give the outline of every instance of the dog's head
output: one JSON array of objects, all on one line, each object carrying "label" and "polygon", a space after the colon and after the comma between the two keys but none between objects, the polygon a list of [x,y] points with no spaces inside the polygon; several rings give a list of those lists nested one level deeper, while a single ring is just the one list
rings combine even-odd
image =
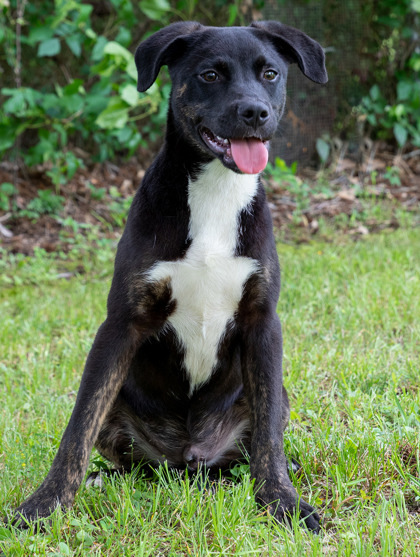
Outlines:
[{"label": "dog's head", "polygon": [[219,158],[225,166],[233,170],[254,174],[259,172],[265,167],[268,157],[268,142],[274,134],[285,105],[287,68],[290,63],[297,63],[304,75],[318,83],[325,83],[327,79],[324,52],[320,45],[301,31],[274,21],[252,23],[249,27],[235,27],[227,28],[207,27],[195,22],[179,22],[162,29],[140,44],[135,55],[138,72],[138,91],[145,91],[153,84],[162,65],[167,65],[172,79],[172,89],[170,110],[176,125],[180,125],[183,133],[187,139],[206,159]]}]

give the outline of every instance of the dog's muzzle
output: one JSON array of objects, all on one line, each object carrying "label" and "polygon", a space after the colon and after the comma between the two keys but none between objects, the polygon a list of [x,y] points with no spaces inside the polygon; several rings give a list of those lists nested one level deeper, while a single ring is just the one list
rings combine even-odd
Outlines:
[{"label": "dog's muzzle", "polygon": [[231,169],[233,165],[242,172],[248,174],[257,174],[262,171],[266,167],[268,160],[268,150],[269,142],[255,137],[239,138],[224,138],[215,134],[208,128],[202,127],[199,131],[202,139],[206,146],[217,156],[222,159],[223,163]]}]

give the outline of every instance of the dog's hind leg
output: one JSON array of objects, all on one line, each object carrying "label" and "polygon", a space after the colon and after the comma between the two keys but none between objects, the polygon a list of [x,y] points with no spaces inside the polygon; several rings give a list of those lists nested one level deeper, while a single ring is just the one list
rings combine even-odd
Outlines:
[{"label": "dog's hind leg", "polygon": [[165,460],[162,455],[166,452],[161,445],[161,437],[165,435],[165,424],[157,419],[150,419],[146,422],[139,418],[127,403],[119,395],[112,408],[106,417],[95,441],[95,447],[101,455],[111,462],[120,470],[129,471],[143,462],[152,462],[156,464]]}]

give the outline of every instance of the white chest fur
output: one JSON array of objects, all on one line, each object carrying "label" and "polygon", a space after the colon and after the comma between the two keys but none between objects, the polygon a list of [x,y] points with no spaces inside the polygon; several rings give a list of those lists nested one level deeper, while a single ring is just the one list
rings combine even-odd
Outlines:
[{"label": "white chest fur", "polygon": [[256,175],[239,175],[225,168],[219,161],[215,160],[207,165],[197,179],[189,183],[188,198],[190,213],[189,235],[191,244],[184,258],[173,262],[159,262],[150,270],[149,278],[154,281],[170,278],[173,296],[176,301],[176,309],[168,320],[184,349],[185,355],[184,365],[190,381],[190,392],[207,381],[210,377],[217,363],[217,354],[219,343],[233,318],[242,295],[244,284],[251,274],[258,270],[258,263],[250,258],[234,256],[238,232],[238,220],[240,212],[247,208],[256,193],[258,179]]}]

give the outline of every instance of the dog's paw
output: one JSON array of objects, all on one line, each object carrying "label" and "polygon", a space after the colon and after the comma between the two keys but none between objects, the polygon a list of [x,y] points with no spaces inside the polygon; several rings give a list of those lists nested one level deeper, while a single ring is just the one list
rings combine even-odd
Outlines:
[{"label": "dog's paw", "polygon": [[104,478],[101,470],[90,473],[85,482],[85,487],[88,488],[94,487],[97,488],[104,489]]},{"label": "dog's paw", "polygon": [[65,500],[47,490],[40,488],[23,502],[12,514],[12,516],[8,518],[7,522],[12,525],[21,529],[27,529],[31,523],[37,522],[39,527],[42,527],[42,523],[58,508],[65,508],[71,505],[72,501],[68,496]]},{"label": "dog's paw", "polygon": [[128,472],[121,468],[117,469],[100,468],[102,469],[90,473],[86,479],[85,483],[85,487],[88,488],[94,487],[95,488],[99,488],[104,490],[106,486],[106,479],[117,478],[121,478]]},{"label": "dog's paw", "polygon": [[296,477],[302,473],[302,467],[300,463],[295,459],[292,457],[286,461],[289,479],[292,472]]},{"label": "dog's paw", "polygon": [[295,490],[271,489],[264,489],[267,485],[257,492],[256,499],[258,504],[266,508],[275,519],[281,523],[290,523],[293,516],[297,515],[300,520],[306,528],[316,534],[320,532],[320,517],[314,508],[301,498],[299,498]]},{"label": "dog's paw", "polygon": [[320,530],[320,518],[318,514],[314,508],[301,498],[299,501],[299,506],[298,511],[300,519],[302,520],[307,528],[315,534],[318,534]]},{"label": "dog's paw", "polygon": [[29,528],[30,524],[37,522],[41,528],[44,520],[50,516],[55,510],[61,506],[57,500],[53,502],[45,503],[47,502],[36,502],[29,499],[17,508],[8,522],[12,525],[18,528],[23,529]]}]

